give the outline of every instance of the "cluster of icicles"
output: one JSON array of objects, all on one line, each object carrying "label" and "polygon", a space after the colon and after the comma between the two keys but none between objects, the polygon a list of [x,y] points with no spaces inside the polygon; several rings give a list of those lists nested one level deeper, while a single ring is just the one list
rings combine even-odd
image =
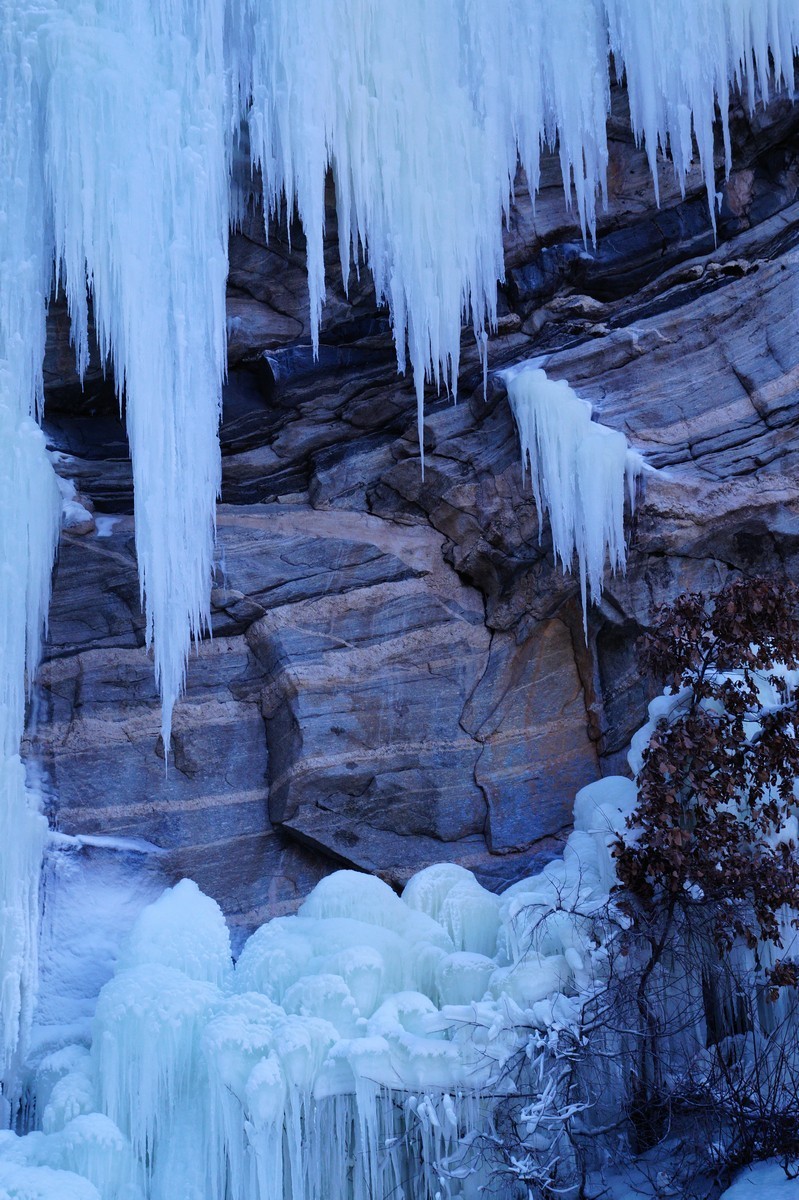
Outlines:
[{"label": "cluster of icicles", "polygon": [[217,904],[185,880],[142,911],[97,1002],[92,1043],[53,1044],[31,1069],[37,1133],[0,1135],[0,1195],[19,1200],[232,1200],[432,1200],[437,1196],[478,1197],[486,1181],[468,1150],[469,1138],[489,1126],[490,1094],[503,1086],[503,1064],[537,1032],[577,1024],[582,996],[607,976],[609,955],[595,922],[614,878],[610,842],[634,802],[635,786],[628,778],[607,778],[582,790],[575,804],[575,828],[560,859],[496,897],[456,864],[430,867],[411,878],[401,898],[377,878],[343,870],[321,881],[294,916],[274,919],[254,933],[233,966],[227,927]]},{"label": "cluster of icicles", "polygon": [[520,440],[523,475],[529,468],[541,535],[545,513],[549,515],[554,555],[567,573],[577,558],[586,637],[588,594],[596,601],[600,596],[606,565],[614,573],[626,568],[626,549],[624,531],[625,499],[631,511],[635,504],[637,480],[645,468],[641,454],[630,448],[624,434],[592,420],[592,404],[578,396],[565,380],[550,380],[536,359],[503,372]]},{"label": "cluster of icicles", "polygon": [[[379,299],[390,308],[400,370],[411,364],[421,412],[425,378],[456,388],[462,323],[470,320],[480,343],[495,317],[496,284],[503,274],[502,230],[519,161],[536,191],[543,145],[558,146],[567,203],[575,202],[584,237],[594,232],[596,200],[606,192],[610,60],[627,81],[633,130],[645,143],[657,189],[656,155],[667,144],[677,178],[683,182],[697,143],[712,213],[715,205],[714,120],[718,104],[729,168],[728,106],[731,86],[743,85],[752,104],[772,86],[792,85],[799,16],[794,0],[524,0],[301,0],[1,0],[0,9],[0,405],[13,425],[34,411],[41,399],[45,307],[55,278],[68,297],[78,364],[87,366],[90,296],[99,344],[125,396],[134,477],[137,554],[168,746],[172,708],[183,684],[188,650],[208,623],[215,503],[220,481],[218,424],[225,363],[227,238],[258,178],[267,211],[296,212],[306,236],[311,328],[316,345],[325,290],[323,245],[326,173],[334,175],[342,273],[368,263]],[[35,552],[50,557],[49,530],[43,530]],[[15,523],[26,499],[21,491],[7,518]],[[3,465],[16,443],[3,439]]]}]

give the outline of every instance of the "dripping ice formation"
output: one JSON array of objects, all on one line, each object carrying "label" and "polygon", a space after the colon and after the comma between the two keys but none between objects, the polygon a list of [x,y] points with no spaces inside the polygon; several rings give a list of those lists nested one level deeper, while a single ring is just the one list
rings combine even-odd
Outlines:
[{"label": "dripping ice formation", "polygon": [[222,6],[215,0],[165,5],[143,0],[53,5],[39,28],[39,40],[51,63],[46,73],[45,149],[57,271],[66,291],[80,372],[88,366],[88,300],[90,295],[101,355],[112,365],[120,393],[124,389],[134,483],[136,545],[148,645],[153,644],[156,680],[162,692],[164,741],[168,748],[172,708],[182,685],[190,642],[208,626],[215,501],[221,477],[217,438],[225,357],[225,281],[227,272],[228,184]]},{"label": "dripping ice formation", "polygon": [[624,434],[592,420],[592,405],[578,396],[565,380],[551,380],[535,360],[502,372],[520,439],[523,476],[529,470],[538,516],[540,539],[545,512],[549,517],[555,558],[568,573],[577,557],[584,619],[587,634],[587,607],[588,595],[596,602],[600,597],[605,569],[624,572],[627,563],[624,530],[625,494],[632,510],[635,505],[636,482],[645,467],[641,454],[630,448]]},{"label": "dripping ice formation", "polygon": [[[343,276],[364,262],[373,275],[378,300],[389,307],[401,371],[411,362],[421,427],[424,380],[457,389],[462,321],[470,320],[485,353],[485,331],[495,320],[496,284],[503,274],[502,231],[519,162],[537,190],[542,144],[558,148],[567,203],[574,203],[584,238],[596,231],[596,198],[605,194],[610,67],[626,74],[634,132],[646,145],[656,184],[657,151],[667,148],[681,186],[697,143],[712,214],[714,209],[713,128],[718,103],[729,170],[727,107],[731,87],[744,87],[750,107],[776,85],[792,90],[799,15],[792,0],[587,0],[475,3],[457,0],[305,0],[301,20],[294,0],[2,0],[0,14],[5,78],[14,81],[4,96],[2,211],[8,214],[0,273],[18,287],[20,263],[35,274],[19,314],[17,333],[26,349],[10,367],[9,388],[26,397],[41,360],[42,326],[53,266],[69,300],[78,365],[86,368],[89,296],[102,350],[125,397],[135,485],[136,542],[147,627],[163,702],[163,738],[168,751],[172,708],[183,684],[189,646],[207,627],[215,502],[221,476],[217,430],[225,362],[224,291],[228,226],[259,180],[268,212],[296,213],[306,236],[312,338],[316,347],[325,288],[323,260],[324,188],[328,169],[335,182]],[[245,182],[230,175],[243,150],[250,155],[254,178]],[[24,156],[16,155],[18,117],[26,127]]]},{"label": "dripping ice formation", "polygon": [[44,164],[41,143],[41,96],[8,36],[9,6],[0,6],[0,278],[0,592],[0,918],[0,1077],[8,1078],[12,1063],[22,1057],[35,994],[41,860],[47,827],[34,795],[28,791],[24,766],[19,755],[27,700],[38,660],[49,600],[51,569],[59,530],[60,496],[41,430],[35,420],[42,406],[42,364],[45,341],[45,307],[51,280],[51,239],[49,222],[43,218]]},{"label": "dripping ice formation", "polygon": [[503,1063],[533,1035],[576,1021],[582,995],[606,974],[609,954],[593,918],[615,877],[609,844],[635,800],[632,780],[609,777],[580,791],[575,804],[575,826],[561,859],[496,897],[462,867],[444,863],[414,875],[400,898],[375,877],[342,870],[320,882],[295,916],[276,918],[251,935],[234,967],[227,928],[217,904],[186,879],[142,911],[97,1002],[91,1046],[69,1040],[74,1027],[31,1068],[37,1131],[23,1137],[0,1133],[0,1193],[46,1200],[269,1200],[363,1200],[393,1196],[432,1200],[437,1194],[477,1198],[481,1176],[442,1178],[442,1163],[456,1161],[464,1137],[484,1123]]}]

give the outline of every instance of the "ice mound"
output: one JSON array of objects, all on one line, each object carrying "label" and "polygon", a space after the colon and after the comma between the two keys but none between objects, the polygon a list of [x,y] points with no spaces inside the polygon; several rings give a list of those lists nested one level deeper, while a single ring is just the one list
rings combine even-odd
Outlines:
[{"label": "ice mound", "polygon": [[[604,779],[580,791],[563,857],[499,896],[488,893],[463,867],[431,866],[411,879],[401,897],[374,877],[342,870],[321,881],[293,917],[276,918],[251,936],[233,968],[227,931],[218,906],[185,880],[142,911],[98,1000],[91,1053],[76,1045],[53,1052],[40,1063],[35,1088],[43,1132],[0,1141],[0,1168],[42,1200],[71,1194],[107,1200],[216,1200],[225,1194],[232,1200],[363,1200],[408,1188],[416,1200],[431,1200],[442,1187],[436,1166],[454,1154],[467,1131],[483,1123],[503,1065],[531,1033],[575,1020],[582,994],[604,976],[606,952],[592,916],[603,906],[614,874],[609,842],[633,804],[636,788],[627,779]],[[469,1188],[450,1181],[451,1195],[470,1196]]]},{"label": "ice mound", "polygon": [[88,1180],[73,1173],[45,1167],[34,1167],[2,1161],[0,1165],[0,1196],[9,1200],[105,1200],[95,1186]]},{"label": "ice mound", "polygon": [[26,1200],[144,1200],[143,1173],[128,1142],[109,1118],[97,1112],[73,1118],[61,1131],[52,1134],[32,1133],[21,1139],[9,1131],[0,1135],[0,1196]]},{"label": "ice mound", "polygon": [[148,964],[160,964],[177,968],[192,979],[204,980],[223,986],[232,970],[229,932],[223,915],[217,903],[203,894],[192,880],[184,879],[142,911],[118,960],[117,971]]}]

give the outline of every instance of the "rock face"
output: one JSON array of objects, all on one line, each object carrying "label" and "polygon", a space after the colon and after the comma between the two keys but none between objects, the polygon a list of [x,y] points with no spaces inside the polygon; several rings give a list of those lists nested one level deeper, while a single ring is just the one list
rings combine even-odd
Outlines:
[{"label": "rock face", "polygon": [[294,905],[322,873],[343,862],[377,872],[396,884],[431,860],[460,861],[498,888],[553,853],[578,788],[601,773],[623,769],[624,751],[652,689],[637,669],[633,643],[657,606],[686,588],[714,590],[733,572],[781,572],[799,580],[799,338],[799,111],[780,99],[753,117],[734,113],[734,161],[714,235],[698,175],[682,198],[663,163],[660,210],[655,208],[644,155],[631,142],[619,91],[611,127],[610,197],[595,247],[582,246],[565,209],[554,162],[547,164],[535,215],[521,180],[506,240],[507,279],[500,291],[500,322],[489,348],[491,370],[535,355],[594,404],[596,419],[623,431],[654,468],[631,527],[628,575],[609,581],[584,638],[576,581],[557,570],[521,473],[515,430],[503,386],[492,374],[485,399],[473,337],[465,330],[459,404],[430,394],[425,423],[425,473],[421,475],[412,386],[398,376],[386,315],[376,309],[366,272],[345,291],[336,274],[335,212],[330,208],[330,290],[318,362],[311,355],[301,235],[265,237],[257,214],[232,241],[228,312],[231,371],[222,430],[224,465],[213,632],[190,665],[187,693],[176,712],[168,771],[158,735],[160,716],[143,637],[132,537],[131,465],[112,386],[95,368],[81,393],[68,364],[64,315],[56,304],[51,318],[46,426],[62,470],[95,505],[96,533],[63,538],[30,751],[44,765],[53,823],[66,832],[143,838],[163,849],[166,874],[194,876],[243,928]]}]

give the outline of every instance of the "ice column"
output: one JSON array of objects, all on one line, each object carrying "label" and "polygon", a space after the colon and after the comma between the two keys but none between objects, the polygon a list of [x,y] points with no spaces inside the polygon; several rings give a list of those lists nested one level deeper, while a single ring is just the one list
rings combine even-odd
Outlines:
[{"label": "ice column", "polygon": [[509,399],[519,433],[524,474],[529,469],[536,504],[541,537],[544,514],[549,514],[554,554],[564,570],[570,572],[576,555],[586,629],[588,596],[597,601],[601,593],[605,568],[608,564],[612,572],[625,569],[624,511],[626,491],[631,507],[634,502],[636,481],[644,466],[640,455],[629,448],[625,435],[591,420],[592,404],[578,397],[565,380],[549,380],[544,370],[534,365],[524,365],[504,373]]},{"label": "ice column", "polygon": [[46,93],[47,171],[54,215],[56,256],[66,288],[81,368],[88,364],[87,284],[102,352],[112,360],[118,387],[125,390],[134,481],[136,544],[142,594],[146,603],[148,644],[154,645],[155,669],[163,700],[162,732],[168,749],[172,709],[183,684],[189,646],[208,625],[216,498],[221,478],[218,430],[225,359],[225,286],[227,263],[229,121],[223,60],[224,0],[62,0],[42,33],[50,65]]},{"label": "ice column", "polygon": [[40,98],[36,83],[36,44],[28,24],[14,4],[0,4],[0,312],[0,1076],[5,1076],[25,1037],[35,993],[39,879],[46,826],[33,795],[27,793],[24,768],[19,755],[27,696],[38,660],[49,598],[51,570],[59,528],[60,496],[43,437],[33,417],[41,403],[46,301],[50,282],[51,260],[44,196]]}]

